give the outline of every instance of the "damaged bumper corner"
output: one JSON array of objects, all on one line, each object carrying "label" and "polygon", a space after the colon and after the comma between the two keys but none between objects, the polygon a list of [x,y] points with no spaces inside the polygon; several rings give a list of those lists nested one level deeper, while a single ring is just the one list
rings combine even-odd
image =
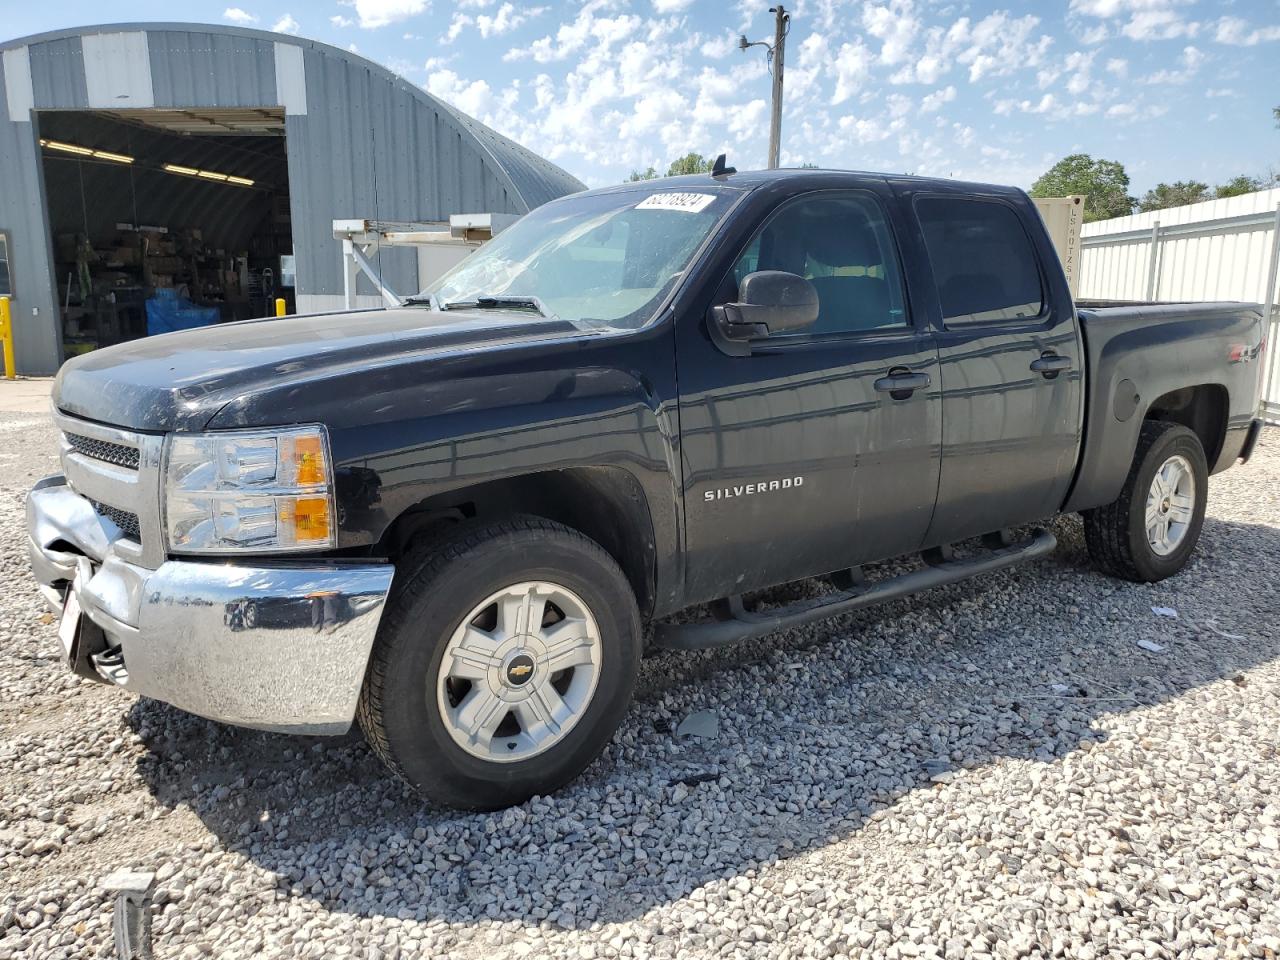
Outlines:
[{"label": "damaged bumper corner", "polygon": [[86,627],[81,650],[73,652],[71,666],[81,672],[214,720],[261,729],[307,734],[342,734],[353,720],[367,662],[395,570],[387,563],[254,559],[256,563],[166,560],[153,570],[124,559],[115,546],[119,531],[99,517],[88,500],[73,492],[59,475],[41,480],[27,497],[28,552],[36,580],[51,609],[61,612],[68,590],[74,590]]}]

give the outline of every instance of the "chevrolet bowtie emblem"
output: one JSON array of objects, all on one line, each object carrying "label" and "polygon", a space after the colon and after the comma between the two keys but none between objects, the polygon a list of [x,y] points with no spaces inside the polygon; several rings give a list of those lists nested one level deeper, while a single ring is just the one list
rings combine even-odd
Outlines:
[{"label": "chevrolet bowtie emblem", "polygon": [[512,676],[519,677],[523,677],[532,671],[532,667],[524,664],[512,665],[509,671]]}]

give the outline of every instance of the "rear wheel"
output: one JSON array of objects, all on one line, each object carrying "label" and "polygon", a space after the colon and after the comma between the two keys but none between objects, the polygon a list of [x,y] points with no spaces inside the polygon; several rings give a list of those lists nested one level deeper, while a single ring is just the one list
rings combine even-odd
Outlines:
[{"label": "rear wheel", "polygon": [[1133,464],[1120,495],[1113,503],[1083,513],[1086,541],[1091,555],[1098,565],[1113,575],[1138,582],[1156,582],[1182,570],[1199,540],[1206,506],[1208,469],[1204,452],[1197,435],[1182,425],[1150,420],[1142,426]]},{"label": "rear wheel", "polygon": [[397,587],[380,627],[361,699],[359,719],[372,746],[390,767],[425,796],[452,806],[493,810],[553,791],[577,775],[607,744],[626,710],[638,668],[641,635],[635,599],[618,565],[598,544],[564,526],[532,517],[461,529],[437,546]]}]

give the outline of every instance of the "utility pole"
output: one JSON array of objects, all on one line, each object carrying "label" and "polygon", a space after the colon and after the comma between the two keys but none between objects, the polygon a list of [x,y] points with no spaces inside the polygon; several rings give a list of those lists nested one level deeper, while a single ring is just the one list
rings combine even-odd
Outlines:
[{"label": "utility pole", "polygon": [[740,37],[739,48],[744,51],[753,46],[764,46],[768,52],[767,56],[772,68],[772,98],[768,168],[773,169],[780,167],[781,131],[785,42],[789,27],[790,15],[781,4],[769,10],[775,15],[775,36],[772,44],[765,41],[749,42],[744,35]]}]

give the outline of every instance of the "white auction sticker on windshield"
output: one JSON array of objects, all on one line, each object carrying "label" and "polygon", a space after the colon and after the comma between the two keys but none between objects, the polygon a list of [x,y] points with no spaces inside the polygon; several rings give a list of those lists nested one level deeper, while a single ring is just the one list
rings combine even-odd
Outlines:
[{"label": "white auction sticker on windshield", "polygon": [[636,205],[636,209],[672,210],[695,213],[700,212],[713,202],[715,195],[704,193],[685,193],[670,192],[651,195]]}]

